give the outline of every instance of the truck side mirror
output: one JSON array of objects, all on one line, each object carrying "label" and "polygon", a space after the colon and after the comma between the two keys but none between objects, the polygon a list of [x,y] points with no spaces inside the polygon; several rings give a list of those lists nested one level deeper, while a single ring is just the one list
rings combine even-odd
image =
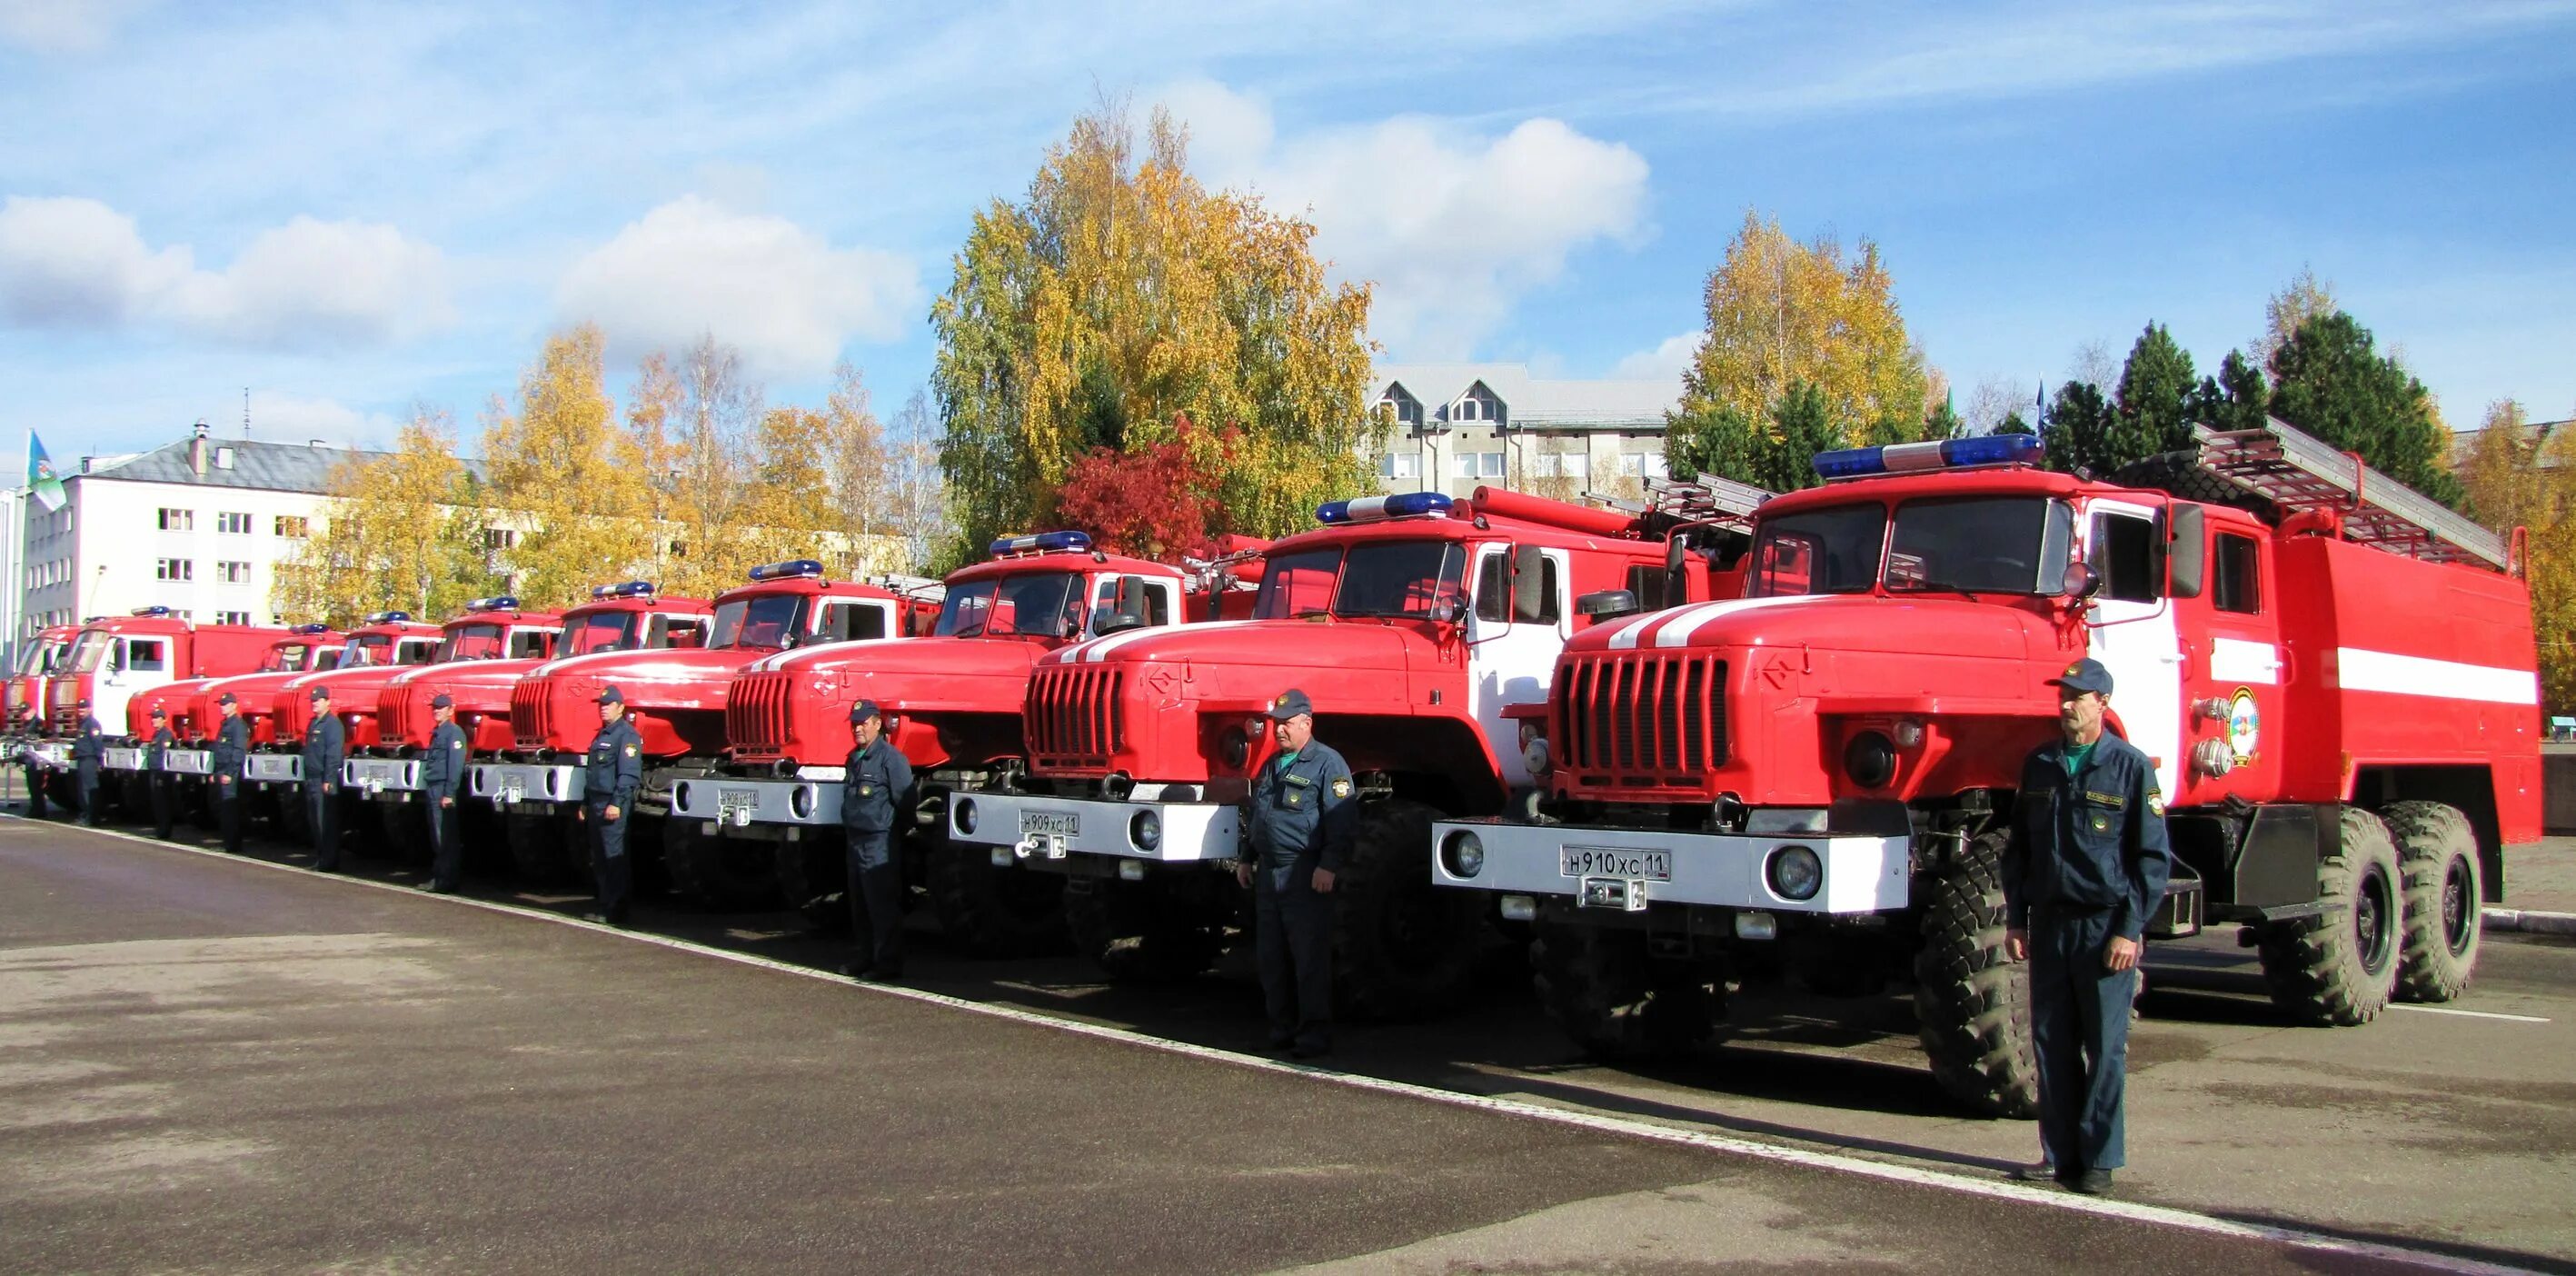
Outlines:
[{"label": "truck side mirror", "polygon": [[2062,597],[2077,600],[2089,599],[2101,589],[2102,581],[2085,562],[2077,561],[2068,563],[2062,576],[2059,592]]},{"label": "truck side mirror", "polygon": [[1144,626],[1147,622],[1146,617],[1137,611],[1123,609],[1115,605],[1106,605],[1098,609],[1093,626],[1095,634],[1103,636]]},{"label": "truck side mirror", "polygon": [[1687,531],[1675,531],[1667,540],[1665,551],[1664,580],[1664,599],[1668,602],[1678,602],[1690,598],[1688,571],[1689,548],[1687,542]]},{"label": "truck side mirror", "polygon": [[1641,609],[1637,596],[1631,591],[1623,589],[1591,592],[1581,596],[1576,603],[1577,612],[1597,622],[1638,613]]},{"label": "truck side mirror", "polygon": [[1546,616],[1545,561],[1543,551],[1537,546],[1522,546],[1514,548],[1512,560],[1512,614],[1516,622],[1532,623],[1542,621]]},{"label": "truck side mirror", "polygon": [[2176,502],[2169,507],[2167,550],[2169,596],[2177,598],[2197,598],[2205,588],[2206,558],[2205,511],[2201,505]]}]

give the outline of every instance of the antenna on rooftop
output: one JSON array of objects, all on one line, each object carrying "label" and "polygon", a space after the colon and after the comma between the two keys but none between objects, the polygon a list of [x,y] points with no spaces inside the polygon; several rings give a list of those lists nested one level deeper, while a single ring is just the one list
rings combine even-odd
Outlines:
[{"label": "antenna on rooftop", "polygon": [[243,417],[244,437],[247,441],[251,435],[250,388],[244,387],[244,406]]}]

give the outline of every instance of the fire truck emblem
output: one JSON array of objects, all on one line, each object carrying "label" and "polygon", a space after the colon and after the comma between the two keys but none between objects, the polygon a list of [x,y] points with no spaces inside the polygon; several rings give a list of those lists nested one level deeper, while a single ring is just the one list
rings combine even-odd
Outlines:
[{"label": "fire truck emblem", "polygon": [[2258,747],[2261,723],[2259,707],[2250,688],[2239,687],[2232,695],[2227,721],[2227,740],[2236,764],[2241,766],[2251,763]]}]

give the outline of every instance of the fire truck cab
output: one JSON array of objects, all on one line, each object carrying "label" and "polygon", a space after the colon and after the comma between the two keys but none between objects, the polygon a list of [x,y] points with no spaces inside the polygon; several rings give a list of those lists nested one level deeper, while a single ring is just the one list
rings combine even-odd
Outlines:
[{"label": "fire truck cab", "polygon": [[41,730],[46,719],[45,702],[47,688],[80,630],[77,625],[56,625],[40,630],[22,652],[18,667],[6,684],[5,727],[12,734]]},{"label": "fire truck cab", "polygon": [[[420,790],[420,757],[435,726],[429,700],[444,691],[456,699],[457,721],[470,735],[481,731],[480,719],[496,702],[506,710],[507,697],[518,676],[552,658],[564,633],[566,618],[557,613],[524,610],[517,596],[505,595],[473,600],[441,629],[440,639],[428,663],[391,673],[377,694],[374,739],[361,747],[353,738],[340,778],[346,790],[364,801],[399,805],[414,802]],[[421,820],[406,819],[392,825],[397,842],[407,847],[426,834]],[[506,739],[506,714],[495,729]]]},{"label": "fire truck cab", "polygon": [[68,739],[77,732],[80,701],[90,701],[90,713],[104,724],[126,722],[130,700],[180,680],[225,676],[256,671],[272,643],[288,633],[282,628],[235,625],[196,625],[162,605],[140,608],[126,616],[97,618],[81,628],[46,689],[47,740],[31,746],[30,754],[41,766],[68,768]]},{"label": "fire truck cab", "polygon": [[300,673],[333,667],[339,657],[343,636],[322,623],[293,626],[287,636],[273,641],[255,672],[227,677],[184,680],[130,699],[124,726],[127,743],[107,749],[103,766],[126,774],[128,798],[137,812],[143,809],[147,746],[153,734],[150,712],[160,708],[178,745],[164,752],[163,769],[181,777],[181,804],[192,806],[206,770],[207,750],[183,746],[211,738],[217,716],[216,696],[231,690],[251,723],[255,746],[270,723],[265,708],[278,682]]}]

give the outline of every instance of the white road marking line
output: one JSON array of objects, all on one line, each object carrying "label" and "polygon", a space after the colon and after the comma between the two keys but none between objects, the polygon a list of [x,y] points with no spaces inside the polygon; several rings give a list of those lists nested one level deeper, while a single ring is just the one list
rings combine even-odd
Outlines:
[{"label": "white road marking line", "polygon": [[2420,1013],[2426,1013],[2497,1020],[2511,1022],[2543,1024],[2553,1022],[2550,1018],[2495,1012],[2478,1011],[2446,1007],[2399,1003],[2390,1005],[2390,1009]]},{"label": "white road marking line", "polygon": [[295,865],[169,842],[126,832],[59,825],[155,847],[299,874],[311,880],[334,881],[598,932],[661,947],[824,982],[856,992],[870,992],[1177,1055],[1361,1090],[1777,1163],[2227,1238],[2277,1244],[2301,1251],[2388,1263],[2465,1276],[2505,1276],[2533,1270],[2383,1242],[2356,1240],[2284,1226],[2240,1222],[2183,1209],[2080,1196],[1996,1178],[1977,1177],[1502,1097],[1470,1094],[1287,1062],[898,985],[855,982],[837,974],[689,941],[594,923],[556,912],[456,895],[429,895],[415,887],[340,874],[318,875]]}]

